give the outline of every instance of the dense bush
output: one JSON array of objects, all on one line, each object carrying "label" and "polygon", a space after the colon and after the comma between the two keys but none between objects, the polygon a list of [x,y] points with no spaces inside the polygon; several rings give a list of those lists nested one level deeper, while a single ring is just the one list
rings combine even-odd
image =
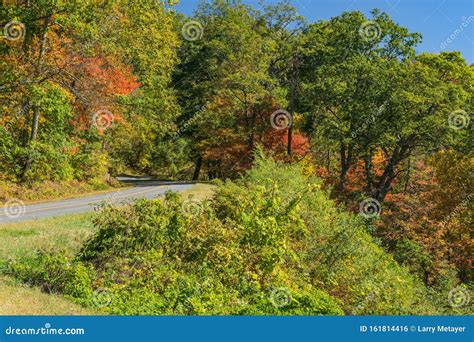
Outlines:
[{"label": "dense bush", "polygon": [[23,281],[30,281],[48,290],[64,293],[87,305],[97,305],[98,297],[108,305],[100,305],[106,312],[116,314],[288,314],[296,315],[383,314],[417,314],[435,312],[427,299],[425,287],[372,241],[365,229],[363,221],[339,210],[321,189],[318,180],[304,176],[298,165],[280,165],[272,161],[258,156],[255,167],[242,179],[219,184],[213,199],[203,203],[188,201],[183,203],[178,195],[169,192],[164,200],[142,200],[118,207],[105,205],[94,221],[99,231],[84,244],[79,254],[69,258],[62,255],[39,253],[35,257],[16,261],[10,265],[11,271]]},{"label": "dense bush", "polygon": [[90,297],[92,293],[90,269],[88,269],[82,265],[77,263],[73,263],[64,253],[52,253],[38,252],[35,256],[27,255],[22,257],[13,264],[17,278],[31,285],[35,285],[40,286],[45,292],[61,292],[76,298]]},{"label": "dense bush", "polygon": [[[258,215],[263,215],[272,220],[275,212],[278,223],[288,220],[293,228],[284,231],[287,239],[284,244],[292,246],[291,251],[297,258],[297,263],[292,265],[290,260],[286,261],[288,268],[297,269],[299,274],[307,275],[312,285],[321,288],[342,301],[346,312],[362,314],[392,314],[427,313],[432,312],[433,308],[426,299],[425,289],[422,283],[409,274],[407,270],[399,265],[375,243],[367,232],[365,220],[347,213],[337,208],[324,191],[320,190],[319,180],[302,176],[298,165],[280,165],[258,158],[256,162],[257,166],[248,173],[248,177],[240,184],[229,183],[217,191],[216,201],[222,204],[217,206],[217,215],[239,224],[248,217],[248,207],[258,216],[250,218],[248,222],[262,222]],[[295,227],[301,227],[298,231]]]}]

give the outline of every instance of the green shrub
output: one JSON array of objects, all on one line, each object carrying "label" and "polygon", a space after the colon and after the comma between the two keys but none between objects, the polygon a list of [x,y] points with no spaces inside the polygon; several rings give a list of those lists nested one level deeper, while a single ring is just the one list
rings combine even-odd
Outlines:
[{"label": "green shrub", "polygon": [[16,180],[17,176],[20,172],[20,168],[17,163],[18,155],[20,149],[17,145],[16,147],[13,137],[5,127],[1,126],[0,129],[0,182],[6,180]]},{"label": "green shrub", "polygon": [[373,242],[364,225],[364,221],[338,209],[321,188],[318,179],[304,176],[298,165],[281,165],[262,157],[257,157],[255,166],[241,181],[220,183],[213,199],[202,203],[183,203],[178,194],[168,193],[164,200],[140,200],[120,207],[104,205],[94,222],[99,231],[85,243],[73,261],[61,256],[40,254],[35,263],[19,261],[12,265],[12,272],[25,281],[32,280],[43,287],[47,284],[87,305],[97,304],[94,298],[98,291],[106,290],[110,299],[101,310],[114,314],[217,315],[239,314],[266,315],[337,315],[345,313],[362,314],[417,314],[434,312],[423,285]]},{"label": "green shrub", "polygon": [[[277,220],[280,226],[286,225],[284,246],[291,246],[289,255],[278,265],[296,270],[308,276],[308,280],[312,285],[325,291],[340,300],[346,312],[357,314],[406,314],[435,313],[435,309],[428,299],[424,285],[409,273],[407,269],[398,265],[391,256],[374,243],[366,228],[364,220],[342,211],[329,199],[329,195],[320,189],[320,180],[310,177],[304,177],[299,165],[282,165],[261,157],[256,159],[256,165],[242,181],[236,183],[230,182],[219,188],[214,199],[217,215],[226,221],[228,225],[241,224],[245,220],[252,222],[262,222],[261,215]],[[249,213],[253,213],[252,217],[248,217]]]},{"label": "green shrub", "polygon": [[36,142],[31,144],[31,146],[22,150],[21,158],[30,162],[30,166],[27,171],[24,177],[32,183],[47,180],[52,180],[56,181],[69,180],[73,179],[73,169],[63,151],[59,151],[58,148],[44,143]]},{"label": "green shrub", "polygon": [[75,262],[62,251],[54,252],[39,252],[32,255],[25,255],[10,264],[8,272],[13,272],[18,279],[32,285],[41,287],[45,292],[52,293],[61,293],[76,298],[86,298],[91,296],[91,280],[94,276],[90,268],[85,267],[82,263]]},{"label": "green shrub", "polygon": [[99,146],[89,145],[82,145],[75,154],[71,155],[70,159],[74,172],[74,178],[83,181],[88,181],[89,183],[96,184],[100,188],[108,174],[108,155],[105,153],[98,152]]}]

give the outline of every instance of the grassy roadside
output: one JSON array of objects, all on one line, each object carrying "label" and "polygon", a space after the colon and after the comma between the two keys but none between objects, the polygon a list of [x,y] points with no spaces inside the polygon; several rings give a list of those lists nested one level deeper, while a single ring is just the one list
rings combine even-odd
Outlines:
[{"label": "grassy roadside", "polygon": [[[4,261],[10,258],[14,258],[20,254],[32,252],[37,249],[59,246],[72,250],[79,248],[82,241],[93,232],[93,226],[91,221],[92,213],[74,215],[22,222],[9,225],[0,225],[0,260]],[[64,297],[57,295],[42,293],[39,288],[34,288],[19,283],[7,276],[0,276],[0,315],[79,315],[96,314],[93,310],[83,308]]]},{"label": "grassy roadside", "polygon": [[[22,196],[17,195],[11,196],[13,195],[6,196],[5,191],[2,187],[2,183],[0,183],[0,209],[6,201],[5,198],[14,198],[20,200],[26,204],[32,204],[41,203],[47,201],[57,201],[75,198],[80,198],[100,194],[105,194],[126,189],[133,188],[133,185],[119,182],[113,186],[105,186],[101,189],[95,189],[88,187],[75,187],[75,191],[68,190],[69,186],[61,188],[61,191],[53,191],[41,195],[36,198],[30,197],[33,196],[26,191],[26,195]],[[185,194],[189,192],[190,196],[194,196],[198,199],[208,196],[213,186],[206,184],[196,184],[193,188],[193,190],[188,190],[181,192]]]},{"label": "grassy roadside", "polygon": [[98,187],[92,186],[90,184],[77,182],[71,182],[55,183],[49,182],[31,189],[18,187],[13,190],[8,187],[10,186],[0,182],[0,208],[10,199],[20,200],[26,204],[33,204],[48,201],[55,201],[73,198],[79,198],[99,194],[108,193],[132,187],[130,185],[118,182],[114,185],[104,184]]},{"label": "grassy roadside", "polygon": [[9,277],[0,277],[0,315],[89,315],[98,314],[93,310],[84,308],[76,304],[61,296],[43,293],[38,288],[32,288],[22,284],[19,284]]},{"label": "grassy roadside", "polygon": [[191,198],[197,200],[203,200],[212,196],[213,192],[213,185],[205,184],[196,184],[191,188],[180,192],[181,196],[185,199],[189,199]]},{"label": "grassy roadside", "polygon": [[93,231],[93,226],[91,220],[93,213],[86,213],[82,214],[49,218],[31,221],[27,221],[5,225],[0,225],[0,260],[4,260],[10,258],[15,258],[18,254],[40,249],[45,249],[56,246],[60,246],[66,249],[73,251],[80,246],[81,242],[85,240]]},{"label": "grassy roadside", "polygon": [[[78,250],[84,240],[95,231],[91,220],[93,213],[79,214],[22,222],[6,225],[0,225],[0,265],[7,260],[16,257],[21,254],[32,252],[38,249],[46,249],[57,246],[74,252]],[[43,293],[37,288],[32,288],[17,282],[4,274],[0,279],[0,315],[77,315],[98,314],[93,310],[84,308],[61,296]],[[212,195],[212,186],[205,184],[198,184],[180,193],[183,198],[192,198],[198,200],[202,200]]]}]

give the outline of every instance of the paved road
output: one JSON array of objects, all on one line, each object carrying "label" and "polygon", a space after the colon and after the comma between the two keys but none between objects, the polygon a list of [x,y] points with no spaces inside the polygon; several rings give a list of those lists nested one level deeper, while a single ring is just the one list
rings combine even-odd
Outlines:
[{"label": "paved road", "polygon": [[88,196],[57,201],[39,203],[37,204],[24,205],[20,202],[12,201],[6,207],[0,207],[0,224],[64,215],[93,211],[95,206],[105,201],[113,203],[118,203],[140,198],[152,199],[161,196],[168,190],[177,191],[182,191],[192,187],[193,183],[182,183],[157,181],[147,178],[140,178],[124,177],[118,179],[126,183],[130,183],[134,187],[119,190],[112,192]]}]

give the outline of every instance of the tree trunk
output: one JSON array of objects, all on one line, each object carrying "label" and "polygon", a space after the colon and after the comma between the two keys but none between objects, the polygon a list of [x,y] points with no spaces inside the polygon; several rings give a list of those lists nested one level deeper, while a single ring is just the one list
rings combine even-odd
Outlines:
[{"label": "tree trunk", "polygon": [[398,165],[404,160],[408,157],[410,157],[411,151],[413,147],[416,140],[416,135],[412,135],[400,140],[399,140],[397,146],[390,157],[389,163],[387,164],[378,184],[375,193],[375,197],[381,204],[385,199],[385,198],[392,188],[392,183],[397,176],[401,172],[396,172]]},{"label": "tree trunk", "polygon": [[293,127],[294,109],[295,93],[294,89],[294,85],[292,85],[290,100],[290,108],[289,112],[290,116],[289,121],[290,119],[290,124],[288,128],[288,133],[287,152],[290,157],[292,154],[292,149],[293,131]]},{"label": "tree trunk", "polygon": [[340,191],[344,191],[346,186],[347,174],[349,170],[352,163],[352,146],[348,146],[347,150],[345,144],[341,143],[340,153],[341,163],[340,177],[339,189]]},{"label": "tree trunk", "polygon": [[252,114],[250,120],[250,132],[248,141],[248,145],[249,151],[253,151],[255,143],[255,132],[256,118],[256,114],[254,109],[252,112]]},{"label": "tree trunk", "polygon": [[381,177],[376,190],[375,189],[374,198],[377,200],[381,203],[383,202],[386,196],[390,190],[391,188],[391,184],[394,178],[394,169],[396,165],[395,159],[391,158],[388,165],[386,167],[382,176]]},{"label": "tree trunk", "polygon": [[290,111],[291,120],[290,125],[288,129],[288,137],[287,152],[290,157],[292,154],[292,149],[293,131],[293,122],[292,124],[293,118],[293,111]]},{"label": "tree trunk", "polygon": [[207,162],[208,178],[210,180],[215,179],[216,175],[216,167],[215,169],[216,162],[214,160],[210,160]]},{"label": "tree trunk", "polygon": [[47,35],[51,18],[47,17],[44,21],[44,28],[43,33],[41,38],[39,55],[38,62],[38,71],[41,72],[42,63],[45,55],[46,47]]},{"label": "tree trunk", "polygon": [[405,183],[404,188],[404,193],[406,193],[408,189],[409,184],[411,179],[411,168],[412,170],[411,158],[408,159],[407,171]]},{"label": "tree trunk", "polygon": [[102,138],[101,151],[101,153],[104,153],[106,150],[108,145],[106,139],[106,132]]},{"label": "tree trunk", "polygon": [[331,152],[328,148],[327,152],[326,167],[328,174],[331,174]]},{"label": "tree trunk", "polygon": [[[29,122],[30,121],[30,117],[29,112],[30,114],[30,108],[31,104],[30,103],[30,99],[26,99],[22,104],[21,111],[21,115],[25,117],[25,122]],[[29,125],[25,125],[27,126],[22,130],[22,135],[21,137],[22,141],[22,145],[23,147],[27,147],[29,143],[30,134],[29,131]]]},{"label": "tree trunk", "polygon": [[[36,74],[41,75],[43,67],[42,68],[43,60],[45,55],[47,39],[47,35],[51,18],[49,15],[48,17],[44,19],[44,25],[40,43],[40,48],[36,68]],[[38,105],[33,105],[33,116],[31,124],[31,132],[27,146],[36,141],[38,133],[39,123],[39,119],[40,111]],[[28,155],[27,159],[22,169],[21,177],[24,182],[25,176],[31,165],[32,161],[31,157],[32,156]],[[30,101],[28,99],[28,106],[30,105]]]},{"label": "tree trunk", "polygon": [[194,169],[193,179],[191,180],[196,181],[200,178],[199,177],[203,161],[203,159],[201,155],[199,155],[196,161],[195,170]]},{"label": "tree trunk", "polygon": [[[46,49],[47,35],[51,18],[52,17],[48,17],[44,19],[44,26],[42,35],[40,43],[40,47],[39,54],[37,62],[37,73],[41,75],[43,61],[45,54]],[[37,138],[39,119],[39,109],[37,105],[33,105],[33,113],[32,128],[31,133],[30,142],[34,142]]]},{"label": "tree trunk", "polygon": [[288,129],[288,137],[287,152],[290,157],[292,154],[293,126],[293,122],[295,109],[295,105],[296,95],[298,83],[298,58],[297,56],[292,59],[291,83],[290,106],[289,110],[290,118],[290,125]]},{"label": "tree trunk", "polygon": [[33,113],[32,126],[30,139],[30,143],[36,141],[38,132],[39,120],[39,109],[37,105],[33,106]]},{"label": "tree trunk", "polygon": [[371,148],[368,153],[364,158],[365,167],[366,181],[366,191],[368,194],[372,194],[374,190],[374,183],[373,162],[372,163],[373,156],[373,152]]},{"label": "tree trunk", "polygon": [[390,158],[389,162],[385,168],[383,175],[381,177],[375,192],[374,198],[382,203],[388,193],[391,189],[393,180],[397,177],[396,169],[399,164],[410,154],[408,152],[410,145],[406,143],[396,147]]},{"label": "tree trunk", "polygon": [[[37,138],[38,127],[39,121],[39,110],[37,106],[33,106],[33,112],[32,125],[31,134],[27,146],[30,146]],[[22,181],[26,181],[26,174],[29,169],[31,166],[32,162],[32,158],[29,150],[26,151],[28,151],[28,155],[23,165],[21,175],[21,179]]]}]

